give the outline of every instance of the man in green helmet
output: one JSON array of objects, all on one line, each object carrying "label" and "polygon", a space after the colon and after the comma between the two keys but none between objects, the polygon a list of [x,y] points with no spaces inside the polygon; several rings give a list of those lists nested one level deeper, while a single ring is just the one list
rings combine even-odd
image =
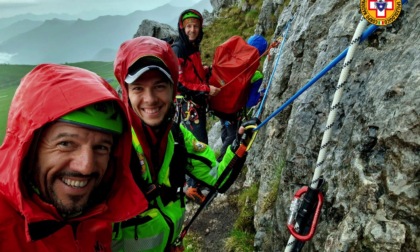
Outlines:
[{"label": "man in green helmet", "polygon": [[[215,96],[220,92],[220,88],[214,86],[209,84],[207,78],[210,69],[202,64],[200,45],[204,35],[203,28],[203,18],[200,12],[194,9],[187,9],[180,14],[178,21],[178,39],[172,44],[172,48],[178,58],[179,66],[179,75],[177,87],[177,103],[179,104],[180,116],[184,125],[193,133],[197,140],[208,145],[207,120],[207,114],[208,100],[210,96]],[[198,203],[203,202],[205,198],[200,189],[200,184],[193,178],[188,178],[188,187],[186,194],[188,198]]]},{"label": "man in green helmet", "polygon": [[131,141],[130,130],[125,109],[116,93],[107,82],[94,73],[80,68],[51,64],[41,64],[35,68],[22,79],[10,107],[6,136],[0,150],[0,251],[111,251],[112,222],[125,220],[147,209],[147,202],[133,180],[128,167]]}]

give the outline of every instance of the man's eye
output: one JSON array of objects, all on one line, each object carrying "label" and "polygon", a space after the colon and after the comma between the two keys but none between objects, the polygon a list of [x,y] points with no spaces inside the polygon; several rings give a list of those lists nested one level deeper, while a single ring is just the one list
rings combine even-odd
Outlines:
[{"label": "man's eye", "polygon": [[140,87],[133,87],[132,90],[137,92],[141,92],[143,89]]},{"label": "man's eye", "polygon": [[56,145],[60,148],[65,149],[63,148],[67,149],[72,148],[74,146],[73,142],[69,141],[61,141]]},{"label": "man's eye", "polygon": [[99,152],[103,154],[109,154],[111,151],[111,146],[105,145],[96,145],[94,149]]},{"label": "man's eye", "polygon": [[70,142],[68,141],[62,141],[58,143],[58,145],[63,146],[70,146]]},{"label": "man's eye", "polygon": [[165,83],[161,83],[163,84],[159,84],[154,87],[158,90],[162,90],[166,89],[168,85]]}]

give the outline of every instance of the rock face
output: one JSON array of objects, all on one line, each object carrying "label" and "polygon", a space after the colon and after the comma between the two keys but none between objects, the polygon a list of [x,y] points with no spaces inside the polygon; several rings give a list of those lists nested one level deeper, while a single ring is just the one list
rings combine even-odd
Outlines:
[{"label": "rock face", "polygon": [[[380,28],[366,41],[360,44],[355,53],[334,125],[323,168],[325,200],[316,234],[313,239],[305,244],[304,251],[420,251],[419,225],[420,221],[419,181],[420,175],[420,36],[419,1],[411,1],[404,6],[399,18],[393,24]],[[343,60],[289,105],[261,129],[247,159],[248,171],[245,186],[255,183],[260,185],[259,198],[256,204],[254,221],[257,232],[254,242],[254,251],[283,251],[290,235],[286,227],[291,199],[298,188],[310,183],[315,168],[328,115],[343,64]],[[263,119],[277,109],[348,46],[361,16],[359,9],[359,1],[331,0],[274,1],[265,0],[263,6],[284,5],[278,19],[275,37],[282,34],[287,22],[293,17],[280,59],[272,78],[271,89],[264,107]],[[265,83],[270,79],[278,51],[273,51],[264,65]],[[257,33],[265,29],[262,25],[256,28]],[[259,20],[259,24],[266,24],[269,20]],[[270,16],[263,12],[259,18]],[[224,1],[217,1],[220,6]]]},{"label": "rock face", "polygon": [[151,36],[162,39],[164,38],[168,38],[170,37],[174,39],[178,37],[178,31],[177,31],[169,25],[160,23],[155,21],[147,20],[143,20],[134,36],[132,37],[147,36]]},{"label": "rock face", "polygon": [[[420,251],[420,203],[419,199],[420,159],[420,32],[419,1],[411,1],[404,6],[399,18],[392,24],[379,29],[356,49],[350,69],[326,154],[322,172],[325,181],[322,189],[325,193],[325,199],[316,233],[313,239],[305,244],[303,251],[390,251]],[[262,128],[259,132],[247,160],[248,172],[243,186],[259,183],[259,195],[255,208],[254,224],[257,231],[254,241],[254,251],[283,251],[290,234],[286,227],[291,198],[299,188],[310,183],[314,172],[329,112],[343,64],[342,60]],[[267,98],[261,118],[265,118],[278,108],[348,47],[360,18],[359,1],[303,0],[299,1],[265,0],[255,32],[263,33],[273,26],[273,14],[277,17],[277,26],[274,39],[283,34],[287,22],[292,19],[287,37],[278,61],[279,50],[273,50],[264,64],[265,83],[272,79],[270,92]],[[178,34],[148,21],[144,21],[135,36],[146,35],[162,38]],[[209,16],[216,18],[221,8],[232,5],[245,6],[245,2],[240,0],[210,0],[215,10]]]}]

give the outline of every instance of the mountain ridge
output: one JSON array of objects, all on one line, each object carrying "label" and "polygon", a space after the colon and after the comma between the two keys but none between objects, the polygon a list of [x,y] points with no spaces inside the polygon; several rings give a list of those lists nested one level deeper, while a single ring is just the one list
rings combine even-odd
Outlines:
[{"label": "mountain ridge", "polygon": [[[9,37],[2,35],[9,31],[8,27],[13,25],[0,29],[0,37],[5,37],[5,40],[0,40],[0,52],[4,55],[10,55],[10,59],[2,57],[8,61],[0,63],[19,64],[38,64],[44,62],[63,63],[95,60],[103,60],[112,61],[115,54],[108,52],[111,50],[117,50],[120,44],[126,40],[132,38],[141,22],[147,19],[155,21],[175,27],[179,14],[187,7],[177,7],[170,4],[166,4],[149,11],[137,10],[127,15],[110,15],[100,16],[92,20],[76,19],[78,20],[66,20],[55,18],[46,20],[41,24],[28,21],[34,28],[27,31],[15,29],[15,36]],[[204,0],[191,7],[203,11],[212,5],[208,2]],[[101,53],[106,48],[107,54]],[[0,28],[2,23],[0,18]],[[96,57],[100,54],[100,59]]]}]

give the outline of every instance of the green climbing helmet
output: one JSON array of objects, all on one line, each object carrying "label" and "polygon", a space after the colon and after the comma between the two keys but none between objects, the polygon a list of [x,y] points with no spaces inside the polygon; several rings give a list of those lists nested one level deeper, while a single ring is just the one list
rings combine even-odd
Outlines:
[{"label": "green climbing helmet", "polygon": [[58,121],[69,123],[109,133],[117,134],[121,134],[123,130],[123,123],[121,111],[117,109],[117,107],[115,103],[111,101],[105,101],[92,104],[71,112],[61,117]]},{"label": "green climbing helmet", "polygon": [[191,11],[186,13],[182,16],[182,21],[186,19],[191,18],[201,19],[200,16],[195,13]]}]

